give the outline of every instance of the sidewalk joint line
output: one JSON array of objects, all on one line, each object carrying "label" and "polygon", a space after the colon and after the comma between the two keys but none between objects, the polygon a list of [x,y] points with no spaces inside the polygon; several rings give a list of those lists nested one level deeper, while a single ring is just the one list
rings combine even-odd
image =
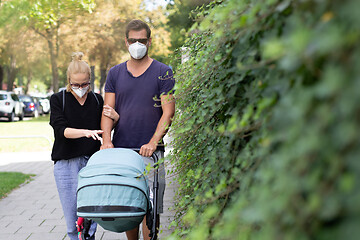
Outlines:
[{"label": "sidewalk joint line", "polygon": [[23,227],[21,226],[18,230],[13,233],[15,234]]},{"label": "sidewalk joint line", "polygon": [[5,228],[6,228],[14,222],[12,220],[10,223],[5,226]]},{"label": "sidewalk joint line", "polygon": [[29,239],[31,237],[32,233],[30,233],[30,234],[25,240]]}]

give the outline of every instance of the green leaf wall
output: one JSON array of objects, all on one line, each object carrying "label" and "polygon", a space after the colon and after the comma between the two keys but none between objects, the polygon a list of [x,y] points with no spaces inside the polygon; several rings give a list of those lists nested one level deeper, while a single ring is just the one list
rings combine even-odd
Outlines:
[{"label": "green leaf wall", "polygon": [[360,66],[360,5],[357,0],[287,0],[226,0],[213,2],[202,19],[192,30],[195,34],[186,42],[191,58],[176,70],[176,116],[170,133],[173,139],[171,157],[180,186],[177,194],[175,232],[168,239],[259,239],[264,240],[357,239],[360,234]]}]

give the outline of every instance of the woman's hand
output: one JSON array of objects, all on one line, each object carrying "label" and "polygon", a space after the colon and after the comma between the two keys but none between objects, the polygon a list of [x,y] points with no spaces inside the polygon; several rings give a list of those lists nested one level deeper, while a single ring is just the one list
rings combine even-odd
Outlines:
[{"label": "woman's hand", "polygon": [[91,137],[95,140],[99,140],[102,144],[102,138],[98,135],[103,133],[103,131],[101,130],[84,130],[84,133],[85,137],[89,138]]},{"label": "woman's hand", "polygon": [[117,122],[119,119],[119,114],[110,106],[106,104],[103,108],[103,112],[104,116],[108,117],[114,120],[114,122]]},{"label": "woman's hand", "polygon": [[95,140],[99,140],[101,143],[102,145],[102,138],[98,135],[103,133],[103,131],[101,130],[97,130],[79,129],[71,128],[67,128],[64,130],[64,134],[65,138],[74,139],[85,137],[89,138],[93,138]]}]

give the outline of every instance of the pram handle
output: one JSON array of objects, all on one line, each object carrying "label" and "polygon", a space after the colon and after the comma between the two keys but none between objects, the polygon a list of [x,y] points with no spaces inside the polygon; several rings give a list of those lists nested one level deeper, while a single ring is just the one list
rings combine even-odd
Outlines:
[{"label": "pram handle", "polygon": [[[155,165],[157,163],[159,158],[158,157],[155,153],[156,149],[152,154],[151,158],[153,158]],[[138,148],[132,148],[130,149],[138,153],[139,155],[140,149]]]}]

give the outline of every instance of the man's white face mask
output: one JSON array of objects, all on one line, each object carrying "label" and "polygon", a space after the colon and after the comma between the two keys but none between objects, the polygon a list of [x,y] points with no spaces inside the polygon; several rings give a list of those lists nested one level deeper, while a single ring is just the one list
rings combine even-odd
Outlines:
[{"label": "man's white face mask", "polygon": [[129,52],[131,56],[135,59],[141,59],[145,56],[147,52],[147,48],[146,45],[138,42],[132,43],[134,44],[129,45]]},{"label": "man's white face mask", "polygon": [[72,89],[76,95],[80,97],[81,98],[85,95],[89,88],[89,86],[82,88],[73,88],[72,86]]}]

